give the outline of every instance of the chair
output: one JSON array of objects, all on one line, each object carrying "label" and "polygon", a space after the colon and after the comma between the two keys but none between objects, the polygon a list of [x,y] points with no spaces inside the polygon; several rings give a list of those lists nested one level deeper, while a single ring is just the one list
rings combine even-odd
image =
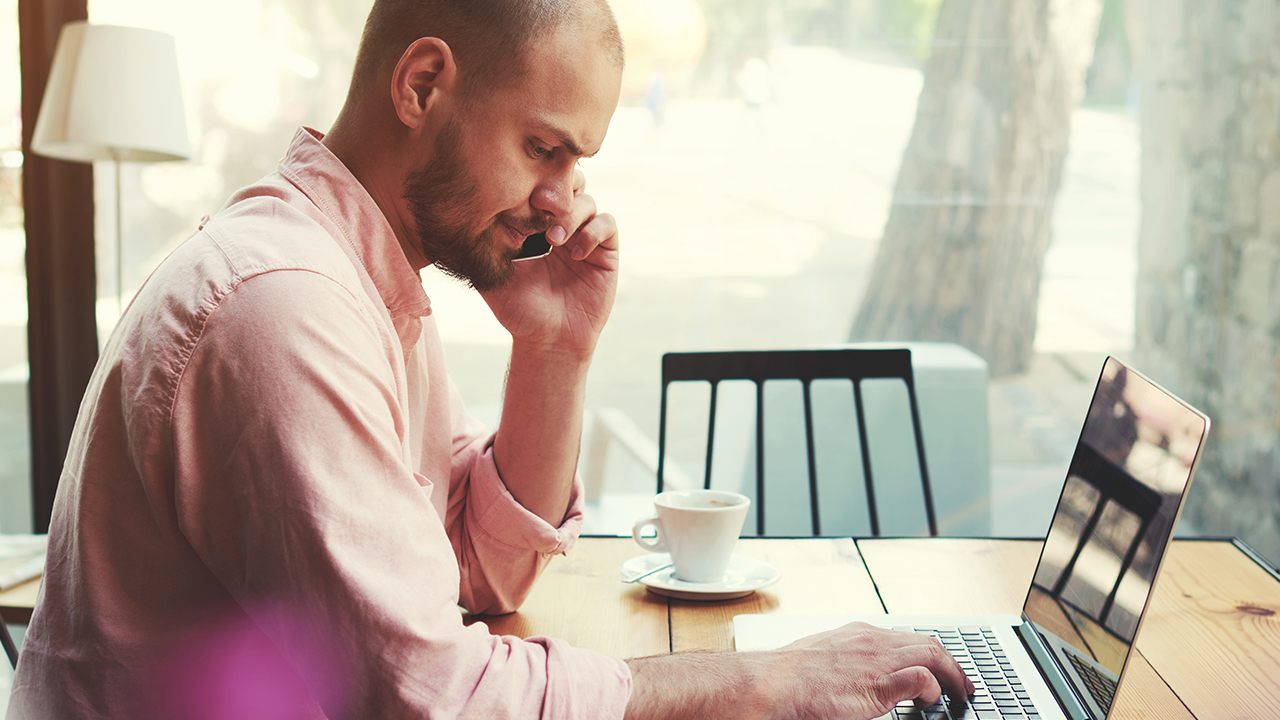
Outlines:
[{"label": "chair", "polygon": [[12,666],[16,669],[18,658],[18,650],[11,637],[3,617],[0,617],[0,645],[3,645],[6,654]]},{"label": "chair", "polygon": [[[1108,619],[1126,575],[1131,571],[1134,560],[1161,508],[1164,499],[1160,492],[1138,480],[1085,443],[1079,443],[1070,466],[1070,476],[1080,479],[1096,490],[1098,496],[1091,512],[1081,531],[1072,555],[1049,592],[1060,599],[1073,574],[1076,564],[1083,551],[1093,538],[1098,522],[1109,503],[1114,503],[1137,518],[1139,526],[1127,546],[1114,582],[1096,615],[1083,608],[1076,608],[1106,627]],[[1157,555],[1162,548],[1152,548],[1151,553]],[[1085,582],[1092,582],[1093,578],[1085,578]]]},{"label": "chair", "polygon": [[811,384],[815,379],[847,379],[851,382],[871,535],[880,536],[861,382],[868,379],[888,378],[901,380],[906,387],[929,534],[937,536],[937,526],[930,487],[913,377],[910,351],[905,349],[836,349],[826,350],[669,353],[663,356],[657,468],[657,490],[663,491],[665,474],[668,392],[672,382],[705,381],[710,383],[710,405],[703,487],[710,488],[716,417],[717,392],[720,382],[728,380],[748,380],[755,384],[756,527],[759,534],[765,534],[764,387],[767,380],[799,380],[802,386],[805,424],[805,444],[812,532],[815,537],[821,534]]}]

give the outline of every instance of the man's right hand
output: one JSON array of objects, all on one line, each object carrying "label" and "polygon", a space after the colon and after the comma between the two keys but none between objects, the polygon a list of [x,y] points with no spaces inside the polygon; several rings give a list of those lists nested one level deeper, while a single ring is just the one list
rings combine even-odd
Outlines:
[{"label": "man's right hand", "polygon": [[900,702],[911,700],[922,709],[940,700],[943,689],[951,699],[971,697],[975,688],[954,659],[934,637],[890,630],[862,623],[853,623],[837,629],[802,639],[778,651],[784,657],[781,671],[809,685],[805,690],[784,695],[784,717],[807,718],[876,718],[887,713]]},{"label": "man's right hand", "polygon": [[771,718],[865,720],[881,717],[902,701],[914,701],[920,708],[938,702],[944,689],[951,698],[969,697],[975,686],[935,638],[879,628],[863,623],[853,623],[831,631],[807,637],[778,650],[757,652],[669,655],[628,661],[633,674],[633,690],[626,716],[629,720],[644,718],[720,718],[746,720]]}]

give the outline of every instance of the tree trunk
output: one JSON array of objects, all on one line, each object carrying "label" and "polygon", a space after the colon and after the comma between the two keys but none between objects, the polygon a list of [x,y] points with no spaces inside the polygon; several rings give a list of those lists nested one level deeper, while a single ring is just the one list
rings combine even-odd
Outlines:
[{"label": "tree trunk", "polygon": [[902,160],[892,206],[867,290],[851,329],[850,340],[933,340],[959,343],[986,359],[995,378],[1027,370],[1031,358],[1041,271],[1050,239],[1050,224],[1067,148],[1071,114],[1083,93],[1084,76],[1091,60],[1102,0],[943,0],[913,130]]},{"label": "tree trunk", "polygon": [[1280,323],[1280,72],[1275,60],[1280,41],[1280,10],[1274,1],[1129,0],[1130,36],[1141,84],[1142,202],[1134,352],[1141,368],[1209,415],[1214,423],[1183,520],[1197,532],[1240,536],[1273,561],[1280,560]]}]

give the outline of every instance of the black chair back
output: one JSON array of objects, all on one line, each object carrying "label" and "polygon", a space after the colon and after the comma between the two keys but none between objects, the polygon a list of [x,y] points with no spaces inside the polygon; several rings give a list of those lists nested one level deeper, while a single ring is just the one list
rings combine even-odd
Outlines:
[{"label": "black chair back", "polygon": [[763,535],[765,526],[764,385],[767,380],[799,380],[803,391],[806,453],[813,536],[821,535],[811,384],[816,379],[848,379],[852,384],[859,443],[871,535],[880,535],[861,383],[864,379],[900,379],[906,387],[929,533],[936,537],[937,526],[930,488],[909,349],[858,349],[668,353],[663,356],[657,468],[657,490],[663,492],[666,449],[668,390],[672,382],[705,381],[710,383],[710,408],[704,469],[704,488],[710,488],[718,388],[721,381],[746,380],[755,384],[756,524],[758,533]]},{"label": "black chair back", "polygon": [[1081,554],[1093,539],[1103,513],[1111,502],[1137,518],[1138,526],[1129,539],[1111,590],[1096,615],[1078,608],[1105,627],[1121,586],[1134,561],[1151,524],[1159,512],[1163,499],[1160,492],[1133,477],[1082,441],[1078,445],[1071,465],[1073,477],[1092,487],[1097,494],[1092,511],[1079,535],[1075,550],[1049,593],[1060,598],[1073,574]]}]

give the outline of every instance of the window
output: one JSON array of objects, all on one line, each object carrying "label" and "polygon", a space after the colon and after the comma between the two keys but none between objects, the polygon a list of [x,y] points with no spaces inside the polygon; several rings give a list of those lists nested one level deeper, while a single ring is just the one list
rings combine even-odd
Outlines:
[{"label": "window", "polygon": [[0,24],[0,533],[31,532],[30,461],[29,421],[27,409],[27,307],[22,190],[22,172],[23,160],[20,103],[19,35],[17,17],[17,0],[0,0],[0,16],[12,19]]},{"label": "window", "polygon": [[[656,439],[660,354],[673,350],[812,347],[847,342],[869,287],[877,301],[914,284],[899,281],[877,291],[876,257],[902,208],[953,208],[952,221],[994,203],[1048,206],[1051,241],[1025,298],[998,297],[994,310],[959,306],[955,314],[1024,314],[1035,324],[1028,369],[997,372],[988,389],[990,479],[979,478],[997,534],[1035,534],[1046,526],[1103,356],[1117,354],[1213,415],[1229,416],[1239,441],[1202,466],[1191,501],[1208,509],[1183,516],[1184,529],[1241,535],[1274,557],[1280,554],[1270,520],[1233,487],[1275,498],[1276,424],[1272,286],[1277,260],[1271,194],[1280,194],[1273,80],[1265,60],[1275,23],[1233,15],[1213,2],[1179,4],[1183,23],[1172,30],[1154,6],[1126,15],[1121,0],[1108,0],[1049,29],[1008,24],[1008,37],[968,32],[950,13],[966,4],[934,0],[612,0],[630,55],[623,96],[602,153],[583,162],[589,190],[619,220],[625,256],[619,296],[588,381],[588,412],[617,408],[643,436]],[[91,20],[157,27],[177,36],[195,156],[189,163],[125,167],[125,287],[132,292],[161,259],[237,188],[271,172],[298,124],[326,129],[341,106],[368,0],[251,0],[214,4],[134,0],[93,0]],[[1060,126],[1062,139],[1060,180],[1033,191],[1007,190],[995,195],[904,185],[904,160],[930,150],[955,160],[956,183],[988,167],[1011,131],[996,102],[1050,101],[1044,88],[940,80],[931,87],[929,58],[954,57],[983,63],[1046,31],[1063,44],[1081,92]],[[478,296],[429,270],[425,275],[455,380],[476,415],[496,422],[508,341]],[[1020,274],[995,263],[982,270],[957,264],[915,284],[984,283]],[[649,493],[654,481],[644,468],[612,463],[605,493]],[[112,217],[100,213],[102,296],[114,297]],[[931,148],[912,144],[921,122],[940,119],[954,128]],[[1223,51],[1191,57],[1177,44],[1192,36]],[[1021,147],[1043,152],[1053,132],[1028,133]],[[968,239],[924,228],[916,236],[963,245]],[[936,243],[913,258],[917,266],[944,258]],[[1024,245],[994,252],[996,261],[1011,260]],[[111,193],[110,172],[98,172],[100,193]],[[1168,78],[1205,78],[1189,85]]]}]

